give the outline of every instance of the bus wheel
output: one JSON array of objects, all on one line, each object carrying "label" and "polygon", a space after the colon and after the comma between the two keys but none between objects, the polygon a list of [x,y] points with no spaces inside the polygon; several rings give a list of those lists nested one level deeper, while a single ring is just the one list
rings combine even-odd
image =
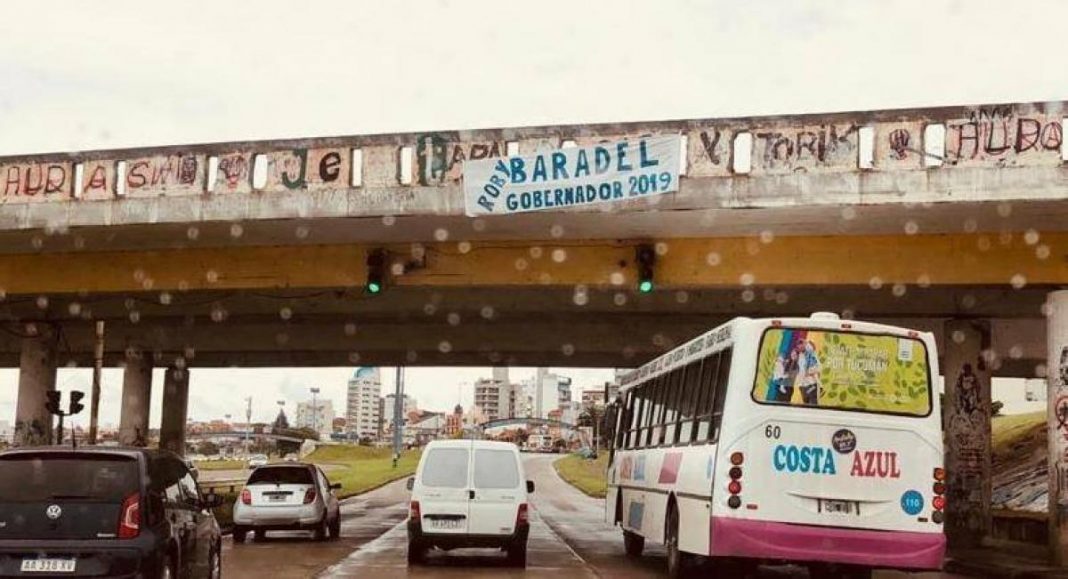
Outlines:
[{"label": "bus wheel", "polygon": [[669,511],[665,532],[665,545],[667,552],[667,576],[671,579],[677,579],[683,576],[689,566],[690,560],[689,554],[682,552],[679,548],[679,535],[678,531],[679,525],[679,518],[677,508],[673,503]]},{"label": "bus wheel", "polygon": [[644,537],[627,530],[623,530],[624,540],[624,546],[626,555],[630,557],[640,557],[644,547]]},{"label": "bus wheel", "polygon": [[849,579],[871,579],[872,575],[872,569],[864,567],[832,564],[812,564],[809,569],[809,576],[814,579],[848,578]]}]

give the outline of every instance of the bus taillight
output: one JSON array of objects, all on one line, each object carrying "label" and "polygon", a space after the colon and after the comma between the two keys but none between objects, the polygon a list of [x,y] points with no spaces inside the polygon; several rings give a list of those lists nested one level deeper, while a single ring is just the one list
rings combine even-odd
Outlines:
[{"label": "bus taillight", "polygon": [[736,466],[729,469],[729,477],[733,480],[737,480],[741,478],[742,474],[742,469]]},{"label": "bus taillight", "polygon": [[941,482],[934,482],[932,491],[933,489],[934,494],[939,495],[943,495],[945,492],[945,484]]},{"label": "bus taillight", "polygon": [[945,498],[942,496],[937,496],[932,500],[932,505],[936,511],[940,511],[944,510],[945,504]]},{"label": "bus taillight", "polygon": [[739,452],[733,452],[730,457],[730,463],[734,466],[738,466],[742,465],[744,461],[744,457],[743,453]]},{"label": "bus taillight", "polygon": [[933,469],[933,477],[935,481],[932,486],[932,490],[935,495],[932,502],[933,511],[930,520],[936,524],[942,524],[944,520],[944,510],[946,500],[944,496],[945,490],[945,482],[944,484],[945,472],[940,466]]},{"label": "bus taillight", "polygon": [[936,467],[933,472],[933,476],[936,481],[945,481],[945,473],[944,469],[940,467]]},{"label": "bus taillight", "polygon": [[736,495],[740,494],[741,490],[741,485],[740,481],[736,480],[732,480],[728,486],[728,490],[731,495]]}]

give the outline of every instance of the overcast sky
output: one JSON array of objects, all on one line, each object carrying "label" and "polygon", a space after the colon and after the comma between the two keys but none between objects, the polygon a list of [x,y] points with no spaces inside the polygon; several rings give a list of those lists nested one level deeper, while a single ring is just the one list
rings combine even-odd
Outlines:
[{"label": "overcast sky", "polygon": [[[1062,66],[1062,24],[1068,20],[1068,3],[1061,0],[912,0],[861,2],[853,0],[677,1],[474,0],[325,2],[185,0],[181,2],[38,1],[6,4],[0,23],[0,155],[65,150],[237,140],[566,123],[691,118],[1064,99],[1068,94],[1068,67]],[[257,418],[274,414],[271,399],[296,396],[312,385],[330,389],[336,401],[351,369],[194,370],[191,415],[198,419],[239,412],[245,395],[255,394]],[[456,385],[489,373],[485,370],[428,369],[411,372],[411,391],[428,408],[447,408],[456,402]],[[0,420],[13,415],[15,372],[0,370]],[[115,416],[121,374],[106,373],[103,417]],[[610,372],[572,372],[580,386],[602,382]],[[60,385],[88,383],[85,371],[61,371]]]}]

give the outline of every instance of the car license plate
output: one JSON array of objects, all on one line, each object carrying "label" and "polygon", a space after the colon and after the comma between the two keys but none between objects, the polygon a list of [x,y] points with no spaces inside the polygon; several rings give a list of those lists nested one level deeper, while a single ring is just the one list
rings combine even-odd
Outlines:
[{"label": "car license plate", "polygon": [[76,566],[76,559],[40,558],[23,559],[21,566],[21,572],[26,573],[42,572],[45,573],[74,573]]},{"label": "car license plate", "polygon": [[431,519],[431,527],[436,529],[449,530],[461,529],[462,519]]},{"label": "car license plate", "polygon": [[286,497],[285,495],[276,494],[267,495],[270,502],[280,502],[284,501]]},{"label": "car license plate", "polygon": [[831,500],[820,500],[820,510],[825,513],[844,514],[848,515],[855,514],[859,514],[859,505],[853,501]]}]

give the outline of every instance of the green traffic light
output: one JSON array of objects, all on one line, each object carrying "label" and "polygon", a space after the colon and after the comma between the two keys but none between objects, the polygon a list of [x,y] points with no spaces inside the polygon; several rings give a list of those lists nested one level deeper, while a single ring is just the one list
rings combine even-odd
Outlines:
[{"label": "green traffic light", "polygon": [[376,282],[369,282],[366,287],[368,293],[375,294],[380,293],[382,288],[380,284]]},{"label": "green traffic light", "polygon": [[638,288],[639,292],[644,293],[649,293],[654,290],[654,285],[652,280],[643,280],[639,282]]}]

